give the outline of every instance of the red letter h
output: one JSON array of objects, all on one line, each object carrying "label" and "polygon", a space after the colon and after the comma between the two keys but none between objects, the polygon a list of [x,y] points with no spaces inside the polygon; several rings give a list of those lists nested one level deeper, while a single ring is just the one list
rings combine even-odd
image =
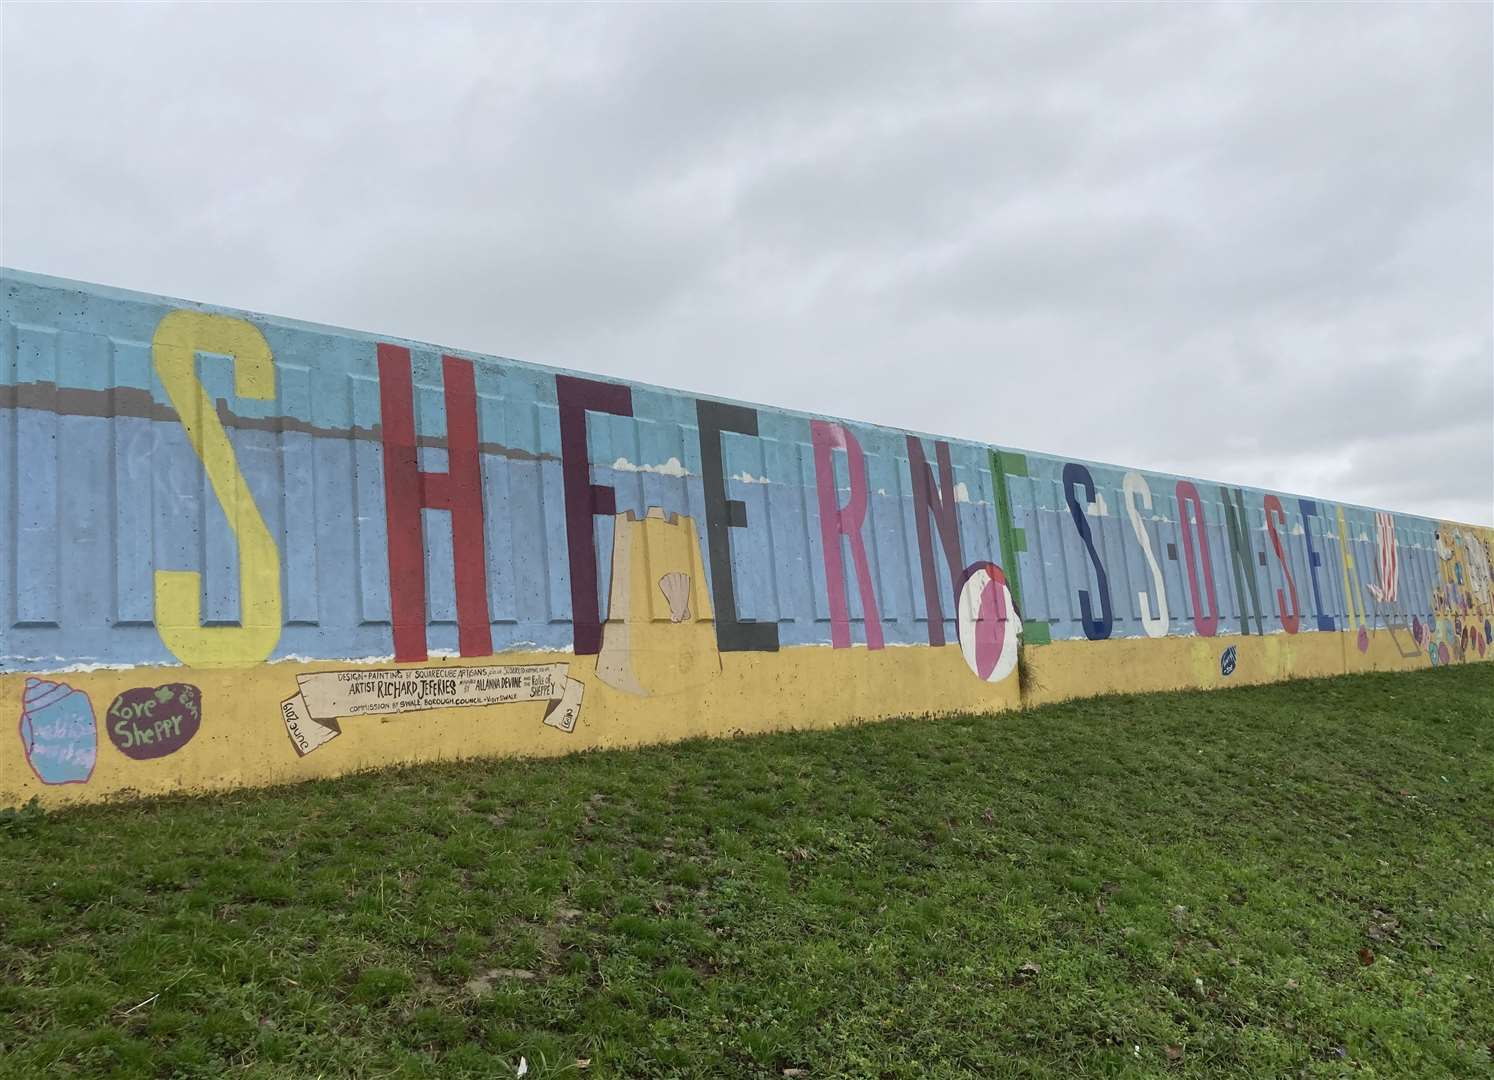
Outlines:
[{"label": "red letter h", "polygon": [[395,656],[398,661],[419,661],[427,658],[423,507],[451,511],[459,650],[462,656],[485,656],[493,653],[487,592],[483,509],[474,372],[471,362],[448,356],[442,357],[447,424],[448,472],[421,472],[417,460],[410,352],[407,348],[380,343],[378,349],[391,604]]}]

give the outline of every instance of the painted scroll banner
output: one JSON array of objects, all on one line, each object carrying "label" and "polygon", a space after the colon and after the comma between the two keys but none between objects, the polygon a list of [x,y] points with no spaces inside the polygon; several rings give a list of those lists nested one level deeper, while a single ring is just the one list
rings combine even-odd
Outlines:
[{"label": "painted scroll banner", "polygon": [[284,723],[298,755],[304,756],[341,734],[340,718],[547,700],[550,704],[542,722],[569,734],[578,722],[584,684],[568,677],[567,664],[559,664],[432,668],[413,668],[323,672],[297,676],[299,692],[281,703]]}]

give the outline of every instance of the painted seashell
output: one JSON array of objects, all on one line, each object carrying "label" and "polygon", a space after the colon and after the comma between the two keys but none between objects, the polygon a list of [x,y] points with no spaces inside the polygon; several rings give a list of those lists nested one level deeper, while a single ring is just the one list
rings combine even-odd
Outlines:
[{"label": "painted seashell", "polygon": [[24,686],[19,732],[26,758],[38,778],[45,784],[54,785],[88,782],[96,763],[98,739],[93,710],[88,695],[65,684],[29,677]]},{"label": "painted seashell", "polygon": [[690,619],[689,601],[690,597],[690,575],[677,571],[665,574],[660,579],[658,584],[669,606],[671,622],[678,623]]},{"label": "painted seashell", "polygon": [[1220,669],[1222,677],[1227,677],[1233,674],[1237,666],[1237,646],[1231,645],[1226,648],[1221,655]]}]

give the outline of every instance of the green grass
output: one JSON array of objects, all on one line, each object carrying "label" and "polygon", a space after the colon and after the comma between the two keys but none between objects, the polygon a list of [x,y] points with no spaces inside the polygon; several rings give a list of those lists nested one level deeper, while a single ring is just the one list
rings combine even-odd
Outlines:
[{"label": "green grass", "polygon": [[1109,698],[997,716],[897,723],[570,757],[413,768],[269,791],[0,817],[0,1074],[7,1076],[513,1076],[522,1055],[533,1077],[944,1076],[1490,1076],[1494,1033],[1494,664],[1216,692]]}]

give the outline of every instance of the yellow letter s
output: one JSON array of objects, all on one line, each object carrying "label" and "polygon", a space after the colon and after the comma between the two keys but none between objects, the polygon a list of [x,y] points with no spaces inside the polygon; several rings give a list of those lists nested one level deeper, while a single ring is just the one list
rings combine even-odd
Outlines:
[{"label": "yellow letter s", "polygon": [[155,616],[158,632],[169,650],[185,665],[208,667],[247,666],[264,661],[274,649],[282,629],[279,553],[240,470],[230,440],[196,374],[196,354],[203,351],[233,356],[236,394],[241,397],[270,400],[275,396],[275,372],[271,350],[260,331],[244,319],[179,309],[166,315],[157,326],[152,343],[153,364],[176,410],[189,441],[203,465],[238,546],[240,574],[240,625],[203,628],[201,624],[201,576],[196,571],[155,571]]}]

